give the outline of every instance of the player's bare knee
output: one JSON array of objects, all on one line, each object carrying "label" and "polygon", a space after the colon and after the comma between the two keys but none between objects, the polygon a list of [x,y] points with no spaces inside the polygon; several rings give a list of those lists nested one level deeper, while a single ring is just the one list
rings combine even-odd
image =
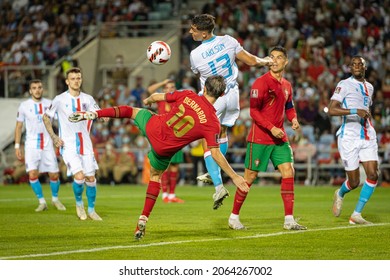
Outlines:
[{"label": "player's bare knee", "polygon": [[354,179],[356,178],[350,178],[348,179],[349,185],[352,189],[354,189],[358,187],[360,183],[360,179],[358,178]]},{"label": "player's bare knee", "polygon": [[80,171],[81,172],[77,172],[74,176],[74,179],[81,181],[85,179],[84,173]]},{"label": "player's bare knee", "polygon": [[367,179],[371,181],[378,181],[379,175],[377,171],[373,172],[371,172],[367,173]]},{"label": "player's bare knee", "polygon": [[96,178],[95,180],[95,176],[85,176],[85,181],[88,182],[92,183],[95,182]]},{"label": "player's bare knee", "polygon": [[58,181],[59,177],[60,176],[56,175],[54,176],[49,176],[50,180],[53,181]]},{"label": "player's bare knee", "polygon": [[28,172],[29,177],[30,181],[31,179],[35,179],[38,178],[39,174],[38,170],[32,170]]},{"label": "player's bare knee", "polygon": [[257,178],[258,172],[255,172],[247,170],[246,169],[244,177],[245,181],[249,184],[252,184],[255,180]]}]

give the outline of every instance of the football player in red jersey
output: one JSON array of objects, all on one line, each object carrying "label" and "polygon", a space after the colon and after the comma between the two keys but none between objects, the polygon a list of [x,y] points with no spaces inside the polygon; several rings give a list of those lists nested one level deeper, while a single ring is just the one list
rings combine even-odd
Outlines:
[{"label": "football player in red jersey", "polygon": [[[176,190],[177,183],[180,165],[184,160],[183,150],[179,150],[172,158],[170,164],[166,171],[162,174],[161,179],[162,195],[162,199],[164,203],[183,203],[185,201],[176,196],[175,190]],[[148,93],[152,94],[160,88],[162,88],[163,93],[168,93],[172,92],[176,90],[176,86],[174,81],[170,79],[165,79],[164,81],[158,82],[153,84],[148,87]],[[157,102],[157,110],[158,114],[164,114],[170,111],[172,106],[167,102]]]},{"label": "football player in red jersey", "polygon": [[168,166],[173,155],[187,145],[196,140],[205,138],[208,146],[214,159],[222,169],[233,181],[237,188],[244,192],[250,191],[243,177],[239,176],[231,167],[219,149],[218,137],[220,130],[219,122],[213,105],[219,96],[224,93],[226,86],[223,76],[212,76],[206,79],[204,90],[204,96],[199,96],[195,92],[188,90],[176,91],[169,93],[154,93],[143,101],[146,106],[156,102],[165,101],[171,104],[171,111],[162,115],[156,115],[146,109],[135,108],[128,106],[121,106],[102,109],[95,112],[77,112],[70,115],[68,120],[75,122],[87,119],[94,119],[103,117],[120,118],[129,118],[133,119],[142,132],[148,139],[151,146],[151,150],[148,154],[151,163],[150,180],[147,189],[144,207],[141,215],[138,221],[134,239],[139,240],[145,235],[146,223],[158,197],[161,188],[160,183],[161,176]]},{"label": "football player in red jersey", "polygon": [[[294,196],[294,178],[293,155],[286,133],[283,126],[285,115],[292,124],[292,129],[300,128],[292,98],[292,87],[289,81],[283,78],[284,69],[288,63],[288,59],[286,49],[280,46],[275,46],[270,51],[270,56],[274,62],[267,73],[256,79],[252,86],[250,96],[250,115],[253,119],[251,128],[247,138],[247,149],[245,163],[245,172],[244,177],[250,187],[260,171],[266,172],[268,165],[270,159],[273,164],[281,173],[281,194],[284,205],[285,219],[284,224],[284,228],[288,230],[306,230],[306,227],[299,225],[295,220],[293,216]],[[230,228],[237,230],[245,229],[239,219],[239,213],[248,193],[237,188],[235,196],[233,208],[228,223]]]}]

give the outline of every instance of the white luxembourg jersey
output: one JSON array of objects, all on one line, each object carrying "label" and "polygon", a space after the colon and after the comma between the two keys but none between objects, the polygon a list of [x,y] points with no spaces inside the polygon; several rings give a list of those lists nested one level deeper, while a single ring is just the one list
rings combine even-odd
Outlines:
[{"label": "white luxembourg jersey", "polygon": [[202,92],[207,77],[214,75],[220,75],[224,77],[227,85],[226,93],[236,85],[236,81],[238,74],[238,68],[235,62],[235,57],[237,53],[241,52],[243,48],[236,39],[228,35],[223,36],[215,36],[205,41],[191,52],[190,56],[191,68],[195,74],[200,74],[200,79]]},{"label": "white luxembourg jersey", "polygon": [[54,98],[51,107],[45,112],[49,117],[53,117],[57,113],[58,117],[59,131],[59,137],[64,141],[64,145],[60,150],[62,154],[68,152],[84,155],[92,154],[94,153],[90,135],[90,131],[93,121],[89,120],[81,121],[77,123],[73,123],[68,120],[68,116],[72,113],[78,111],[95,111],[99,108],[92,96],[91,96],[82,92],[76,97],[74,97],[67,91]]},{"label": "white luxembourg jersey", "polygon": [[42,117],[45,112],[51,105],[51,100],[44,98],[37,102],[30,98],[19,105],[17,116],[17,121],[20,122],[25,123],[26,131],[25,148],[31,149],[38,149],[43,150],[47,148],[53,149],[53,144],[51,139],[45,127],[43,122]]},{"label": "white luxembourg jersey", "polygon": [[[360,82],[352,77],[340,81],[337,86],[330,100],[336,100],[342,104],[342,108],[349,109],[363,109],[368,110],[372,104],[373,88],[372,84],[366,81]],[[342,124],[336,135],[342,138],[368,140],[376,139],[376,133],[370,120],[368,119],[361,118],[356,114],[352,114],[350,115],[342,116]]]}]

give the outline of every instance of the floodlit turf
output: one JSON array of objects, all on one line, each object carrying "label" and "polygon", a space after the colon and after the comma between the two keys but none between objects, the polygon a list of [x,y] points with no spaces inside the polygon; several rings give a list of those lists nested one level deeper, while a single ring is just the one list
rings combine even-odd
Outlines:
[{"label": "floodlit turf", "polygon": [[360,260],[390,260],[390,188],[378,187],[363,212],[363,217],[375,224],[368,226],[352,226],[348,224],[348,219],[353,210],[359,195],[360,189],[354,191],[347,195],[343,207],[343,211],[339,219],[332,216],[331,209],[334,187],[322,186],[311,187],[305,186],[296,186],[295,199],[295,217],[299,219],[299,223],[308,227],[307,231],[295,232],[283,230],[283,208],[278,186],[253,186],[241,213],[241,221],[248,229],[244,231],[235,231],[228,228],[227,221],[231,211],[235,188],[228,185],[230,195],[219,210],[212,210],[213,187],[178,186],[177,191],[178,196],[185,200],[185,204],[164,204],[160,196],[148,223],[145,237],[140,241],[135,241],[133,236],[136,224],[143,206],[146,187],[125,185],[119,186],[98,186],[96,210],[104,221],[80,221],[76,216],[75,205],[71,185],[62,185],[60,191],[60,199],[68,209],[64,212],[58,211],[50,204],[50,191],[48,185],[44,185],[44,193],[49,205],[49,210],[41,213],[34,213],[37,202],[30,187],[26,185],[8,185],[0,187],[0,259],[79,260],[215,260]]}]

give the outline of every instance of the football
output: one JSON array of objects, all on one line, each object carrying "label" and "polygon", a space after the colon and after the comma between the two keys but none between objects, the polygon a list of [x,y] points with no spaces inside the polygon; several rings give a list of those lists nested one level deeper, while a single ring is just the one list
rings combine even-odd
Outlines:
[{"label": "football", "polygon": [[164,64],[170,59],[171,55],[171,51],[170,47],[166,42],[162,41],[155,41],[151,43],[147,49],[147,57],[150,62],[157,65],[161,65]]}]

